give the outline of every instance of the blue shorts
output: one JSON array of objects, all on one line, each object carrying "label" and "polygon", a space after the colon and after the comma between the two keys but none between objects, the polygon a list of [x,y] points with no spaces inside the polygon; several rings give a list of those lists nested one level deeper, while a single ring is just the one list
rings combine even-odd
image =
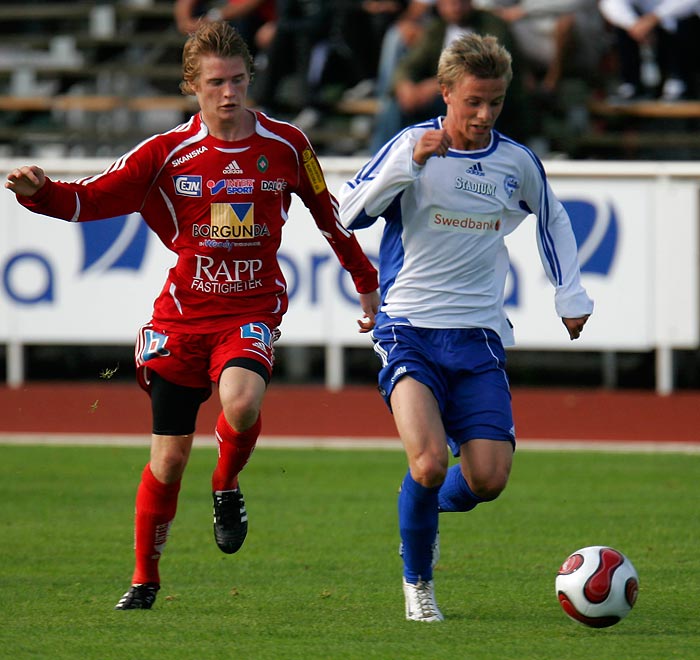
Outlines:
[{"label": "blue shorts", "polygon": [[461,444],[473,439],[506,440],[516,445],[509,384],[505,368],[505,352],[499,336],[493,330],[478,328],[456,329],[427,329],[404,325],[388,324],[373,330],[374,350],[383,362],[379,375],[379,390],[391,409],[390,396],[397,381],[404,376],[408,375],[430,388],[438,403],[450,447],[454,456],[459,456]]}]

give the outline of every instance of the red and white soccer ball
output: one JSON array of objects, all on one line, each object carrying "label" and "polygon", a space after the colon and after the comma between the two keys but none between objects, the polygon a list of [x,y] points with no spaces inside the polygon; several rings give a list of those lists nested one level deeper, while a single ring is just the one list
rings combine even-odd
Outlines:
[{"label": "red and white soccer ball", "polygon": [[566,614],[576,621],[590,627],[601,628],[612,626],[627,616],[636,602],[639,586],[638,574],[630,560],[622,553],[610,547],[604,546],[588,546],[580,549],[571,554],[560,567],[555,582],[555,590],[561,606]]}]

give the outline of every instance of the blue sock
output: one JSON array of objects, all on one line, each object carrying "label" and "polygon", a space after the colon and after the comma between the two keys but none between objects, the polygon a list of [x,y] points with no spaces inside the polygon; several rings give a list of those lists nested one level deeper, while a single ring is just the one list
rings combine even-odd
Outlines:
[{"label": "blue sock", "polygon": [[432,552],[431,547],[436,537],[438,526],[438,497],[439,487],[431,488],[423,487],[412,478],[409,471],[404,479],[398,501],[399,521],[400,533],[403,545],[404,576],[409,583],[416,583],[420,580],[428,581],[432,579]]},{"label": "blue sock", "polygon": [[470,511],[480,503],[486,501],[482,498],[474,494],[462,474],[460,465],[456,464],[448,469],[446,478],[440,489],[438,499],[440,511],[449,512],[461,512]]}]

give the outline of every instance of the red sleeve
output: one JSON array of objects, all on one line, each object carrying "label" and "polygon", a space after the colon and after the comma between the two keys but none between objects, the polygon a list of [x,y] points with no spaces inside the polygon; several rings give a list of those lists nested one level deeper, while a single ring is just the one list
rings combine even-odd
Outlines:
[{"label": "red sleeve", "polygon": [[377,272],[362,250],[353,233],[343,227],[340,221],[338,202],[328,189],[322,169],[309,142],[305,139],[299,150],[300,160],[299,185],[297,193],[309,210],[316,224],[330,245],[342,266],[350,273],[358,293],[370,293],[378,288],[378,279]]},{"label": "red sleeve", "polygon": [[80,200],[76,191],[71,190],[69,184],[55,182],[46,177],[45,183],[40,190],[30,197],[16,195],[17,201],[29,210],[39,214],[70,221],[77,221],[79,216]]},{"label": "red sleeve", "polygon": [[103,219],[139,211],[152,184],[158,168],[153,165],[155,154],[143,147],[121,158],[100,174],[73,182],[62,182],[52,181],[47,177],[45,185],[31,197],[17,196],[18,202],[33,212],[56,218],[77,222]]}]

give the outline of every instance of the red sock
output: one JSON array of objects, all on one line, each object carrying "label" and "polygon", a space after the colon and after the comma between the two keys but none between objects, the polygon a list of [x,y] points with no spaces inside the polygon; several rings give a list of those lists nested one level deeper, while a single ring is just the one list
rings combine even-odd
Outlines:
[{"label": "red sock", "polygon": [[253,426],[245,431],[238,433],[228,424],[222,411],[218,418],[215,432],[218,443],[219,458],[212,476],[212,490],[217,491],[234,489],[238,487],[238,476],[248,461],[255,447],[261,428],[261,415]]},{"label": "red sock", "polygon": [[149,462],[144,469],[136,497],[135,528],[135,568],[131,584],[138,584],[150,582],[160,583],[158,563],[176,512],[180,481],[170,484],[164,484],[157,480],[151,471]]}]

